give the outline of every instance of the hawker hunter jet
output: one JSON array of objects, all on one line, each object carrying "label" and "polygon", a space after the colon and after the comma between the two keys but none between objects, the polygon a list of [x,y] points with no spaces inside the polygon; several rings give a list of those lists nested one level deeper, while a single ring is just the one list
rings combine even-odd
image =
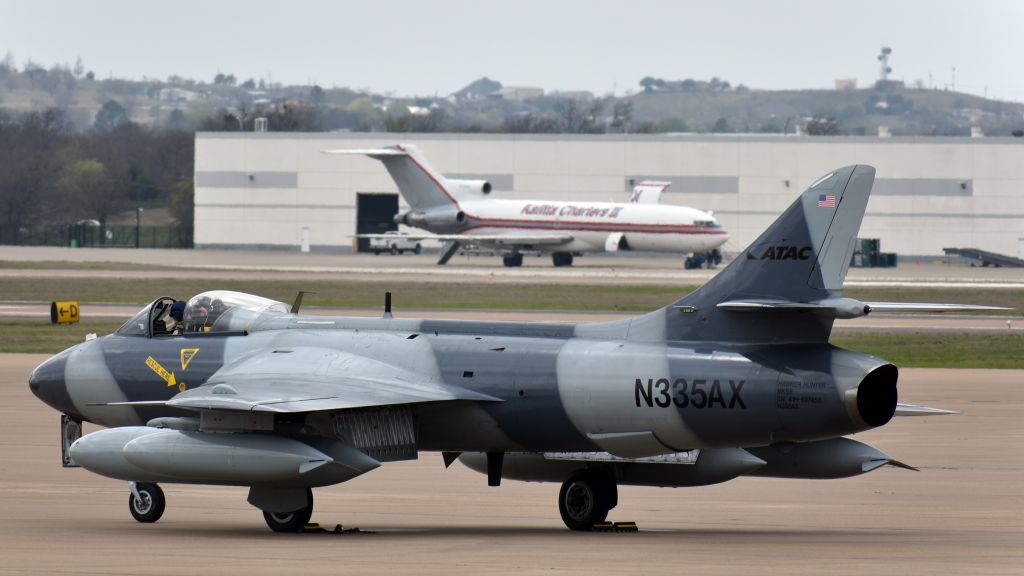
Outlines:
[{"label": "hawker hunter jet", "polygon": [[[712,266],[722,260],[717,249],[729,239],[728,234],[710,213],[688,207],[657,204],[660,194],[671,183],[646,181],[635,186],[629,203],[588,202],[565,202],[541,200],[503,200],[490,198],[492,184],[483,180],[462,180],[447,178],[433,169],[415,145],[398,145],[391,147],[357,150],[327,150],[329,154],[364,155],[382,161],[411,210],[394,216],[396,223],[424,229],[429,233],[408,235],[410,240],[436,240],[446,243],[438,263],[445,264],[463,245],[486,247],[502,254],[504,266],[515,267],[523,265],[523,252],[551,253],[554,266],[571,266],[575,255],[591,252],[638,251],[669,252],[686,255],[685,267]],[[380,234],[360,234],[360,238],[388,238]]]},{"label": "hawker hunter jet", "polygon": [[[442,452],[446,466],[457,460],[485,474],[490,485],[509,479],[562,483],[557,505],[564,523],[573,530],[590,530],[617,505],[617,485],[682,487],[720,483],[740,476],[834,478],[858,475],[898,461],[846,436],[886,424],[896,414],[929,414],[943,411],[897,403],[898,368],[885,360],[828,344],[834,319],[859,317],[886,308],[948,310],[973,307],[862,302],[843,296],[842,287],[874,177],[871,166],[852,166],[835,170],[812,185],[753,243],[707,284],[663,308],[625,320],[575,324],[422,320],[393,317],[388,306],[380,318],[324,317],[299,313],[299,307],[236,292],[212,291],[184,300],[159,297],[111,335],[87,340],[52,357],[34,371],[28,384],[40,399],[61,413],[65,463],[129,483],[131,514],[140,522],[156,522],[165,508],[160,482],[248,487],[248,499],[274,531],[300,531],[311,517],[314,488],[342,483],[390,461],[413,459],[422,451]],[[107,427],[78,438],[83,420]]]}]

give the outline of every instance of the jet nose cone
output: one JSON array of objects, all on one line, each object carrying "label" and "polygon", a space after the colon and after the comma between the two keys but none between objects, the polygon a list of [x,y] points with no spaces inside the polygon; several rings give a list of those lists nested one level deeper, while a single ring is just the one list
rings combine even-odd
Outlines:
[{"label": "jet nose cone", "polygon": [[72,415],[76,415],[77,411],[68,393],[65,378],[65,370],[67,362],[67,353],[62,353],[48,359],[34,370],[29,379],[30,390],[43,402],[57,410]]}]

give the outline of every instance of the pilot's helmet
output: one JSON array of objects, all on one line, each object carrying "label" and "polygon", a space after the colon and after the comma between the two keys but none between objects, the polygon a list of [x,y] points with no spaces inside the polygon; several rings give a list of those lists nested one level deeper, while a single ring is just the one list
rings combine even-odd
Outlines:
[{"label": "pilot's helmet", "polygon": [[169,314],[171,318],[178,322],[182,322],[186,306],[186,302],[182,300],[177,300],[171,306]]}]

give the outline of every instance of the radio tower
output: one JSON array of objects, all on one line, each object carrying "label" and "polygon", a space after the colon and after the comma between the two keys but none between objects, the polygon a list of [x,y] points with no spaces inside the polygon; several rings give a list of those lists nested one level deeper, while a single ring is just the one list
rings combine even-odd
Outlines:
[{"label": "radio tower", "polygon": [[888,65],[890,56],[892,49],[887,46],[881,48],[881,53],[876,57],[880,64],[879,72],[880,76],[880,81],[884,82],[888,80],[888,75],[892,72],[892,68]]}]

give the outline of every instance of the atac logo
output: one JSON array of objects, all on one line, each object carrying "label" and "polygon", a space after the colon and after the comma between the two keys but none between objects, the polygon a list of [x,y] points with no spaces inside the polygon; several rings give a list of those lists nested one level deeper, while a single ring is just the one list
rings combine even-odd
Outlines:
[{"label": "atac logo", "polygon": [[778,245],[766,245],[762,244],[751,248],[747,253],[747,260],[764,260],[781,261],[790,260],[794,261],[807,260],[811,259],[813,255],[813,248],[809,246],[800,246],[780,244]]}]

